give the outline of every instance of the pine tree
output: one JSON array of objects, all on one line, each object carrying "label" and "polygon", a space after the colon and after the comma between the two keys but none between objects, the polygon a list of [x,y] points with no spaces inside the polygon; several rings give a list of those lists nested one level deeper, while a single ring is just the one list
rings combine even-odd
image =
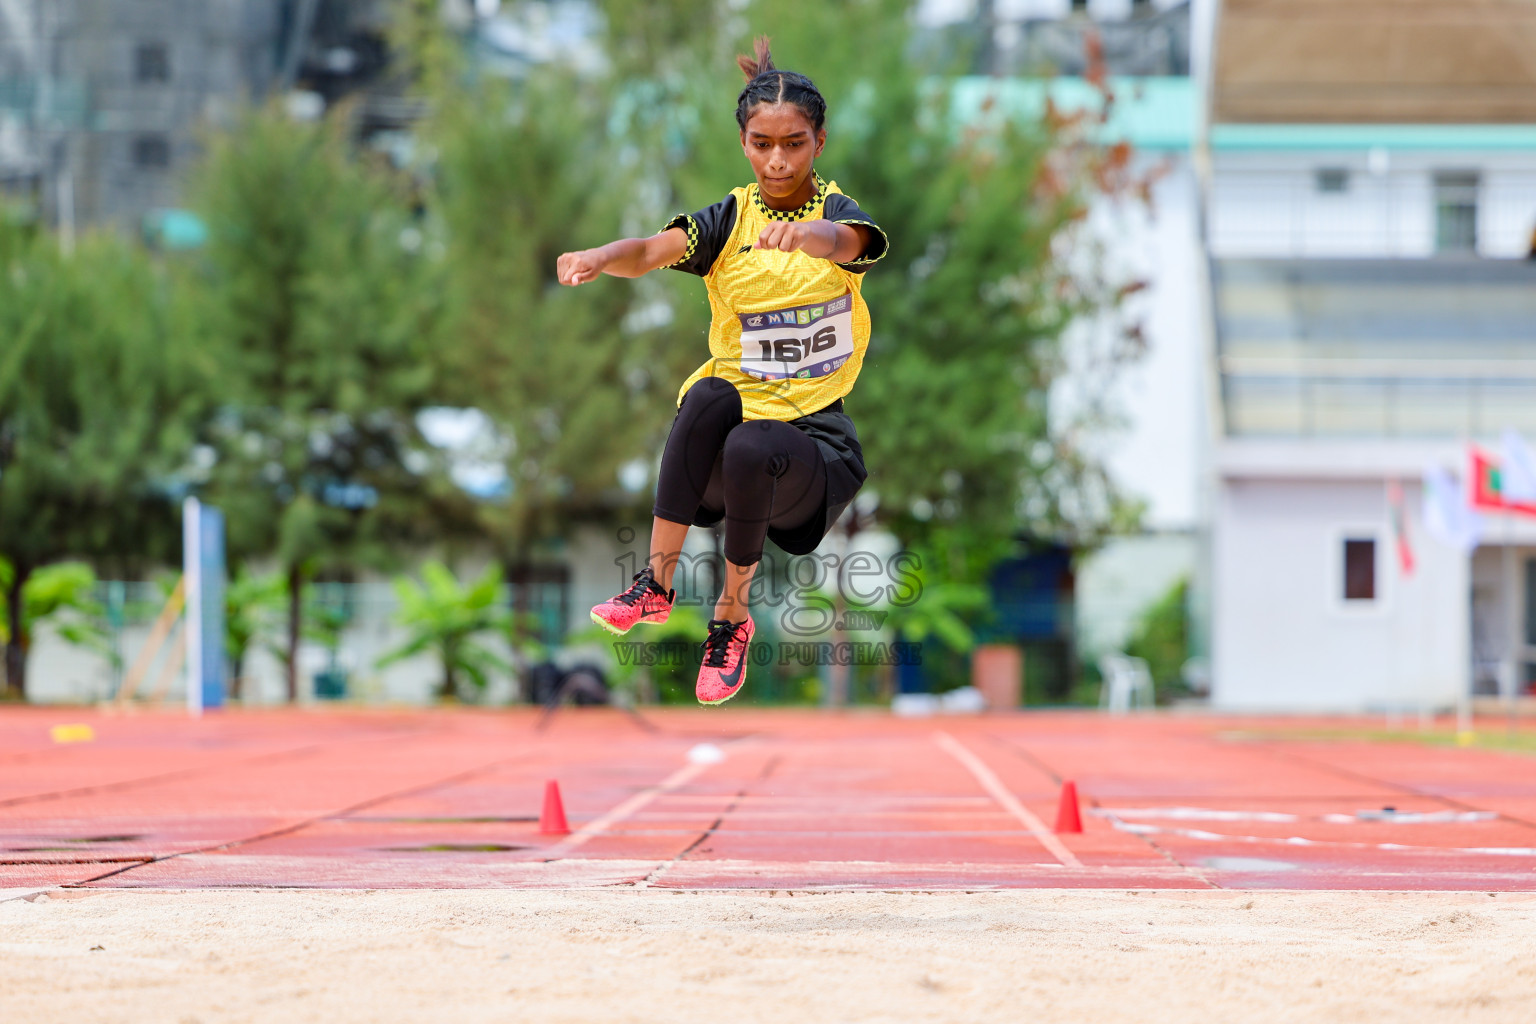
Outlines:
[{"label": "pine tree", "polygon": [[555,280],[556,259],[561,252],[602,244],[623,233],[648,233],[660,225],[635,226],[624,221],[635,181],[620,144],[606,129],[609,101],[602,82],[582,80],[557,67],[543,67],[516,83],[469,78],[434,99],[435,121],[424,128],[435,148],[433,205],[445,243],[445,310],[438,349],[445,362],[443,395],[452,404],[480,409],[490,416],[505,439],[507,486],[505,499],[481,505],[483,526],[510,562],[525,564],[579,521],[605,520],[649,504],[649,494],[631,495],[619,487],[619,470],[637,458],[649,462],[672,415],[676,384],[701,357],[675,342],[666,294],[654,281],[634,282],[605,278],[577,289],[563,288]]},{"label": "pine tree", "polygon": [[434,321],[440,304],[432,284],[437,271],[406,189],[352,153],[339,123],[299,123],[270,108],[249,112],[234,129],[214,138],[196,185],[197,208],[212,229],[199,284],[206,342],[218,355],[226,405],[211,434],[220,455],[205,493],[225,510],[233,557],[275,553],[288,584],[287,687],[290,700],[297,694],[296,652],[302,635],[304,582],[318,571],[387,564],[402,546],[431,540],[466,515],[464,498],[445,481],[437,452],[422,438],[416,415],[437,403]]},{"label": "pine tree", "polygon": [[177,558],[179,520],[175,500],[184,478],[206,386],[174,324],[166,284],[140,250],[112,236],[87,237],[66,257],[50,234],[5,222],[0,225],[0,335],[7,339],[0,353],[0,555],[11,567],[6,576],[5,684],[12,697],[24,694],[26,670],[25,588],[39,568],[69,557],[126,570]]}]

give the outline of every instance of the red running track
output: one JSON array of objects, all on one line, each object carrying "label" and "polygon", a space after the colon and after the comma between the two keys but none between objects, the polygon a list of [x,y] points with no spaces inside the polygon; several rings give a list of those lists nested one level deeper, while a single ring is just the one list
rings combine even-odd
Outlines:
[{"label": "red running track", "polygon": [[[1002,887],[1468,890],[1536,890],[1536,758],[1410,743],[1327,742],[1277,738],[1300,723],[1226,718],[1043,713],[903,720],[882,714],[734,709],[651,711],[649,729],[614,711],[565,711],[542,733],[532,712],[246,711],[204,717],[17,708],[0,711],[0,891],[63,885],[102,887],[319,887],[342,888],[653,886],[681,889],[980,889]],[[1050,830],[1061,780],[1075,779],[1083,799],[1085,832],[1057,837]],[[548,778],[560,780],[573,835],[541,836],[535,820]],[[94,727],[92,742],[55,744],[50,727],[74,721]]]}]

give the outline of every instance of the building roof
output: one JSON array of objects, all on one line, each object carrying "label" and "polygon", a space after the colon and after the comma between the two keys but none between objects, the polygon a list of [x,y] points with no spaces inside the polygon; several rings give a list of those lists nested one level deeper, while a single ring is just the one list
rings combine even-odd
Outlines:
[{"label": "building roof", "polygon": [[[1140,150],[1183,152],[1190,148],[1194,133],[1196,94],[1190,79],[1183,77],[1111,77],[1108,84],[1114,95],[1114,107],[1098,141],[1109,143],[1125,141]],[[950,82],[951,97],[957,120],[968,125],[984,119],[992,109],[1029,120],[1043,115],[1048,96],[1062,112],[1097,111],[1103,107],[1103,92],[1082,78],[1063,76],[1046,78],[966,76]]]},{"label": "building roof", "polygon": [[1536,0],[1222,0],[1217,26],[1212,104],[1212,123],[1536,123]]}]

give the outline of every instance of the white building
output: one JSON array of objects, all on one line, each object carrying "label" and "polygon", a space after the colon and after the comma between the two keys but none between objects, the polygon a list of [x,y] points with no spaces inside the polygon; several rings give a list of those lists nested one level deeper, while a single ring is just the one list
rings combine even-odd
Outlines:
[{"label": "white building", "polygon": [[[1474,690],[1527,677],[1536,639],[1536,521],[1492,521],[1474,556],[1426,537],[1419,510],[1422,473],[1433,464],[1466,476],[1467,445],[1478,440],[1494,449],[1505,428],[1536,436],[1536,262],[1529,261],[1536,210],[1536,76],[1528,59],[1536,39],[1536,8],[1511,2],[1401,6],[1337,0],[1327,10],[1253,1],[1226,3],[1218,19],[1208,132],[1202,148],[1211,315],[1208,383],[1212,399],[1211,550],[1213,701],[1222,708],[1332,710],[1453,705]],[[1389,493],[1401,485],[1414,570],[1399,566]]]}]

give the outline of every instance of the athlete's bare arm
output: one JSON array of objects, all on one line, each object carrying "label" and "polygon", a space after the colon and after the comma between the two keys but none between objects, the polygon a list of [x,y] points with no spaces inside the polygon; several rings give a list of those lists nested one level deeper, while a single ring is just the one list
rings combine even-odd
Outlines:
[{"label": "athlete's bare arm", "polygon": [[865,251],[869,241],[869,229],[825,220],[796,222],[772,221],[763,228],[756,243],[756,248],[789,251],[800,250],[811,256],[837,263],[849,263],[858,259]]},{"label": "athlete's bare arm", "polygon": [[557,262],[557,277],[560,284],[575,286],[594,280],[602,273],[617,277],[634,278],[682,260],[687,248],[687,237],[683,228],[670,228],[658,234],[644,238],[620,239],[597,248],[561,254]]}]

